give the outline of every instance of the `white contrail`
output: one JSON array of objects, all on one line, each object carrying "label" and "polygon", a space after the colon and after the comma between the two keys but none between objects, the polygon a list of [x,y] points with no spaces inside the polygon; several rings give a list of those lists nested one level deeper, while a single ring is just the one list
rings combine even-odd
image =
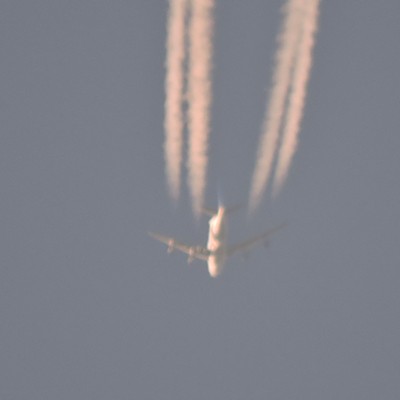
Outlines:
[{"label": "white contrail", "polygon": [[169,11],[167,31],[166,53],[166,73],[165,90],[166,94],[164,128],[165,132],[164,153],[166,168],[166,174],[167,182],[171,198],[177,202],[180,194],[183,138],[183,116],[182,111],[184,71],[183,64],[185,53],[185,16],[187,8],[187,0],[170,0],[169,5]]},{"label": "white contrail", "polygon": [[214,0],[192,0],[192,11],[189,32],[189,57],[188,80],[188,124],[189,132],[188,155],[188,183],[192,200],[192,206],[194,213],[198,215],[203,204],[207,177],[209,122],[209,111],[211,103],[211,77],[212,37],[213,25],[212,14],[214,6]]},{"label": "white contrail", "polygon": [[293,157],[297,147],[298,135],[303,114],[305,101],[306,97],[307,85],[312,64],[312,52],[314,44],[315,35],[317,28],[319,0],[306,0],[305,5],[304,21],[303,23],[300,41],[298,47],[293,74],[292,85],[291,92],[289,96],[286,119],[282,137],[282,141],[278,156],[276,170],[273,185],[273,194],[276,195],[281,189],[286,179],[290,166]]},{"label": "white contrail", "polygon": [[284,10],[284,18],[282,27],[278,39],[279,46],[275,58],[275,64],[269,101],[269,106],[266,112],[263,124],[263,132],[259,144],[256,165],[254,170],[250,192],[249,203],[249,210],[254,211],[260,203],[262,195],[266,188],[270,177],[276,150],[278,143],[281,124],[285,108],[285,102],[287,97],[296,49],[301,23],[301,18],[302,0],[288,0]]}]

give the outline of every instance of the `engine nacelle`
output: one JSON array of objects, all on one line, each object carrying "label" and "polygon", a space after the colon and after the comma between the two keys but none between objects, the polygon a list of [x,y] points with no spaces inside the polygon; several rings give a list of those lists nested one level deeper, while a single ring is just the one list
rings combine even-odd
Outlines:
[{"label": "engine nacelle", "polygon": [[188,264],[191,264],[193,261],[195,257],[195,249],[191,248],[189,252],[188,260]]}]

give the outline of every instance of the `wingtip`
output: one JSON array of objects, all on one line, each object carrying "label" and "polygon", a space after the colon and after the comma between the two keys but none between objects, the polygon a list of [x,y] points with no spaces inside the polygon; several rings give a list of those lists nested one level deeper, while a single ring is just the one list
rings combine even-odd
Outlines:
[{"label": "wingtip", "polygon": [[153,232],[151,231],[147,231],[147,233],[150,237],[155,238],[156,238],[157,235]]}]

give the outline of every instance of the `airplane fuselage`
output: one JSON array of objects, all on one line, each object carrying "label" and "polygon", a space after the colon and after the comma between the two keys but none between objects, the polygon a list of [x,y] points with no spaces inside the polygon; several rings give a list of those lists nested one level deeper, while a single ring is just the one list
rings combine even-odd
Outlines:
[{"label": "airplane fuselage", "polygon": [[209,233],[208,237],[207,248],[210,252],[210,254],[207,261],[209,274],[213,277],[220,275],[227,258],[227,226],[226,209],[222,206],[218,208],[218,212],[209,220]]},{"label": "airplane fuselage", "polygon": [[227,209],[221,205],[216,213],[208,209],[204,209],[204,213],[211,216],[209,223],[208,241],[206,247],[198,245],[190,245],[180,242],[173,237],[167,236],[157,233],[149,232],[150,236],[167,245],[167,250],[170,253],[176,249],[188,255],[188,264],[197,259],[207,262],[209,273],[211,277],[217,277],[222,271],[227,259],[238,252],[245,252],[257,244],[265,241],[267,237],[284,226],[284,223],[272,229],[240,243],[228,246],[227,239],[227,214],[231,212],[232,208]]}]

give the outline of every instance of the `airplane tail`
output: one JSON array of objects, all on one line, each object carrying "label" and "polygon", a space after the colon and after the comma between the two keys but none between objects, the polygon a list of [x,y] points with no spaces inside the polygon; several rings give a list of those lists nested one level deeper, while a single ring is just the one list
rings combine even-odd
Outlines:
[{"label": "airplane tail", "polygon": [[218,214],[218,210],[222,208],[224,208],[226,214],[230,214],[237,211],[237,210],[243,206],[243,203],[237,204],[233,206],[227,207],[223,206],[225,204],[221,186],[219,184],[217,188],[218,205],[218,209],[214,209],[206,207],[202,207],[200,211],[201,213],[210,217],[214,217],[213,216]]},{"label": "airplane tail", "polygon": [[203,214],[211,217],[217,214],[218,213],[214,210],[206,207],[202,207],[200,210],[201,213]]},{"label": "airplane tail", "polygon": [[[200,210],[202,214],[212,217],[218,213],[218,210],[211,209],[211,208],[204,207]],[[243,206],[243,203],[240,203],[233,206],[225,208],[225,212],[226,214],[230,214],[237,211],[237,210]]]},{"label": "airplane tail", "polygon": [[218,185],[217,192],[218,203],[218,207],[220,207],[224,205],[224,201],[223,196],[221,185]]}]

